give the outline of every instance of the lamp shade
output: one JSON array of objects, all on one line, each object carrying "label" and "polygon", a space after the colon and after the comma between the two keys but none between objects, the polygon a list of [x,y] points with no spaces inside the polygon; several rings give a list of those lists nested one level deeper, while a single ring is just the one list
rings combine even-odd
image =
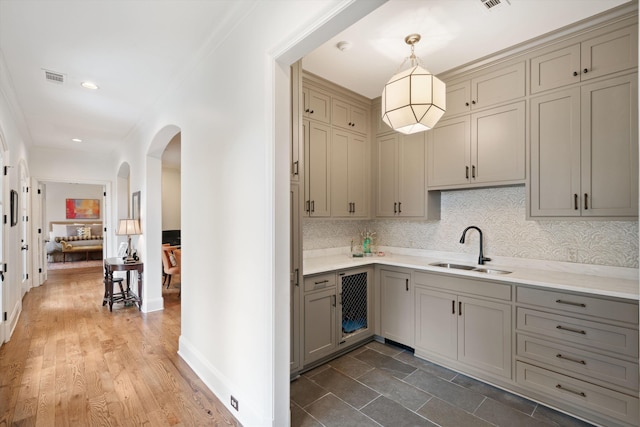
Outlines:
[{"label": "lamp shade", "polygon": [[120,218],[116,235],[138,235],[142,234],[141,231],[139,221],[136,219],[121,219]]},{"label": "lamp shade", "polygon": [[396,131],[406,134],[410,134],[428,130],[434,127],[446,110],[446,85],[426,69],[416,65],[393,76],[384,86],[382,94],[382,118],[384,122]]}]

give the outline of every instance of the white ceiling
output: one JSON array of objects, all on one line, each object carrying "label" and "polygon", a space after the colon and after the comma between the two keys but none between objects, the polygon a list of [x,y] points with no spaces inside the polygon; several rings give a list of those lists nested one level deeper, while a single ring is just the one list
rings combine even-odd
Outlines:
[{"label": "white ceiling", "polygon": [[[223,36],[251,5],[252,1],[194,0],[185,1],[119,0],[90,1],[82,0],[0,0],[0,84],[16,96],[9,99],[20,121],[20,129],[28,145],[35,147],[108,152],[121,143],[162,96],[164,91],[189,68],[210,43]],[[624,0],[509,0],[511,4],[491,12],[484,12],[480,0],[391,0],[380,8],[306,57],[302,64],[310,71],[371,98],[379,96],[383,84],[396,71],[410,50],[403,40],[408,33],[419,32],[423,38],[415,50],[427,68],[436,73],[445,71],[496,51],[628,2]],[[65,74],[64,85],[45,81],[43,69]],[[96,92],[83,89],[79,83],[90,79],[101,87]],[[334,47],[340,39],[352,42],[353,48],[343,52]],[[71,138],[81,138],[83,143],[72,143]]]},{"label": "white ceiling", "polygon": [[[627,0],[500,0],[501,4],[488,11],[481,0],[389,0],[388,2],[308,55],[303,60],[303,68],[326,79],[372,99],[380,96],[383,86],[399,69],[405,58],[409,56],[410,48],[403,39],[409,34],[418,33],[422,38],[415,48],[416,55],[427,69],[438,74],[592,16],[631,1]],[[349,41],[353,46],[348,50],[342,51],[335,46],[342,41]]]}]

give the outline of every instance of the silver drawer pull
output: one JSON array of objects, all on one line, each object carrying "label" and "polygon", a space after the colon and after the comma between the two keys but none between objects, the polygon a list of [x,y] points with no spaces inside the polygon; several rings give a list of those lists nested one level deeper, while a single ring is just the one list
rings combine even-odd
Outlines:
[{"label": "silver drawer pull", "polygon": [[583,392],[576,391],[562,386],[561,384],[557,384],[556,387],[558,389],[574,394],[582,397],[586,397],[586,394]]},{"label": "silver drawer pull", "polygon": [[557,329],[575,333],[586,335],[586,331],[562,326],[563,325],[560,325],[556,326]]},{"label": "silver drawer pull", "polygon": [[322,281],[314,282],[315,286],[316,285],[324,284],[329,282],[329,280],[324,280]]},{"label": "silver drawer pull", "polygon": [[565,356],[561,354],[557,354],[556,357],[562,359],[576,363],[583,364],[581,365],[586,365],[586,363],[584,360],[580,360]]},{"label": "silver drawer pull", "polygon": [[566,301],[558,299],[557,301],[556,299],[556,303],[561,304],[569,305],[574,306],[585,308],[586,306],[586,304],[582,303],[578,303],[570,301]]}]

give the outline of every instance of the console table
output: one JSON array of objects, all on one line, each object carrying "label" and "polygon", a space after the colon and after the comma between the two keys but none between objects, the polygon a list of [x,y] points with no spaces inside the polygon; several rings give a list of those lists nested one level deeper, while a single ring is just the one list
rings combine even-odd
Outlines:
[{"label": "console table", "polygon": [[[113,302],[131,302],[138,305],[139,310],[141,310],[142,300],[142,279],[144,266],[142,262],[126,263],[120,257],[106,258],[104,263],[105,271],[105,277],[104,281],[105,287],[105,291],[103,299],[103,306],[109,303],[109,309],[112,311]],[[127,279],[126,288],[120,293],[114,295],[113,290],[114,283],[113,280],[113,273],[116,271],[126,271],[127,275]],[[138,287],[137,294],[132,291],[130,287],[130,276],[133,271],[137,271]]]}]

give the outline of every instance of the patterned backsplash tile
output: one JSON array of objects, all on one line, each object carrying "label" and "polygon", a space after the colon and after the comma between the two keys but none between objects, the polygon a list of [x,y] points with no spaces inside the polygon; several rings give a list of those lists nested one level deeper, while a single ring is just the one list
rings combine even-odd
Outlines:
[{"label": "patterned backsplash tile", "polygon": [[637,221],[526,221],[525,186],[452,191],[442,191],[441,221],[389,220],[331,220],[303,219],[303,250],[349,247],[352,239],[359,243],[359,232],[366,227],[377,233],[375,243],[379,245],[478,254],[478,233],[474,230],[468,231],[465,245],[459,243],[462,231],[468,226],[475,225],[483,230],[485,256],[502,256],[637,268],[639,263],[639,233]]}]

